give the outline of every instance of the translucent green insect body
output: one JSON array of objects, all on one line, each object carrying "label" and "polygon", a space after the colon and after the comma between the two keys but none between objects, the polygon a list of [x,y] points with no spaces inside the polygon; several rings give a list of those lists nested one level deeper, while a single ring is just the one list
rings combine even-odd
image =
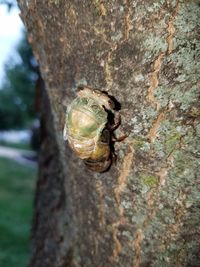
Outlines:
[{"label": "translucent green insect body", "polygon": [[78,92],[78,97],[73,101],[69,107],[67,112],[64,133],[64,139],[68,139],[69,145],[79,158],[83,159],[86,165],[93,171],[102,172],[108,169],[111,163],[110,134],[109,130],[107,129],[108,123],[108,110],[112,110],[114,105],[113,103],[107,95],[99,91],[94,91],[89,88],[85,88]]}]

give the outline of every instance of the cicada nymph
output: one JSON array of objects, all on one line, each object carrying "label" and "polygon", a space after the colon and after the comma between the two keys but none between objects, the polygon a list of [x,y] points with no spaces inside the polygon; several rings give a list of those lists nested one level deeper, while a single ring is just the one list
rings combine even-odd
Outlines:
[{"label": "cicada nymph", "polygon": [[65,125],[63,134],[65,140],[67,139],[70,146],[79,158],[83,159],[87,167],[92,170],[98,172],[103,172],[107,170],[110,166],[112,162],[112,157],[111,142],[112,132],[114,128],[112,124],[111,126],[108,119],[108,112],[112,112],[114,115],[115,111],[114,108],[115,104],[107,94],[100,92],[102,91],[93,90],[87,87],[86,87],[77,93],[77,97],[70,105],[67,110]]}]

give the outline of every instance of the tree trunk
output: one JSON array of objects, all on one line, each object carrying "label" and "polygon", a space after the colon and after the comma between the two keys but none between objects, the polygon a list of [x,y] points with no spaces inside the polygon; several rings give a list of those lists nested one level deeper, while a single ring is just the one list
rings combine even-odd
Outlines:
[{"label": "tree trunk", "polygon": [[[22,18],[28,30],[29,38],[40,67],[50,102],[43,105],[43,113],[46,117],[45,130],[40,159],[40,173],[37,189],[33,230],[33,252],[30,266],[35,267],[53,266],[60,267],[96,267],[179,266],[200,266],[199,256],[198,207],[198,133],[199,129],[198,120],[200,114],[198,106],[198,44],[197,25],[199,14],[198,1],[166,1],[156,0],[152,1],[126,0],[122,1],[50,0],[19,0]],[[78,159],[64,141],[62,136],[66,109],[63,99],[69,103],[74,99],[79,85],[87,85],[92,88],[105,91],[116,98],[121,105],[122,124],[116,132],[118,136],[124,133],[130,134],[124,141],[115,144],[117,161],[108,172],[101,174],[92,172],[86,168],[82,160]]]}]

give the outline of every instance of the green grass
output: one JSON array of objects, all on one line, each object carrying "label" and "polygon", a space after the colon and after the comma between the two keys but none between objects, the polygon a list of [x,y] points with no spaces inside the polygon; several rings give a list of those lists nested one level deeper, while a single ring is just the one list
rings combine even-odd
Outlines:
[{"label": "green grass", "polygon": [[12,148],[23,149],[28,150],[32,150],[31,146],[29,144],[23,143],[12,143],[4,141],[0,141],[0,146],[10,147]]},{"label": "green grass", "polygon": [[33,208],[32,206],[33,202],[34,188],[37,174],[37,170],[28,167],[22,166],[8,159],[0,158],[0,266],[5,267],[23,267],[27,266],[30,256],[30,231],[32,218]]}]

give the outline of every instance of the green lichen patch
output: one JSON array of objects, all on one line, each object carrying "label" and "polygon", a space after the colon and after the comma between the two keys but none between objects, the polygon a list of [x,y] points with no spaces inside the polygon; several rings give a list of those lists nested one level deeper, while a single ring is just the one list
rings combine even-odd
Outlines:
[{"label": "green lichen patch", "polygon": [[170,88],[167,87],[169,86],[158,86],[156,89],[156,90],[154,94],[155,97],[158,102],[159,102],[160,108],[163,108],[167,106],[169,101],[169,94]]},{"label": "green lichen patch", "polygon": [[142,176],[141,177],[141,181],[145,186],[149,187],[153,187],[157,186],[158,182],[159,182],[159,178],[156,176],[152,175],[144,176],[146,175]]},{"label": "green lichen patch", "polygon": [[[186,127],[182,122],[182,118],[178,118],[176,112],[171,111],[169,114],[166,114],[166,119],[162,121],[157,132],[157,137],[155,141],[154,142],[154,149],[159,157],[162,158],[164,157],[167,158],[171,152],[175,151],[177,148],[178,150],[181,145],[182,139],[186,135],[186,131],[187,131]],[[176,120],[173,119],[176,118]]]},{"label": "green lichen patch", "polygon": [[134,138],[133,143],[135,150],[142,150],[146,151],[150,149],[150,146],[148,142],[147,142],[143,139],[139,137],[135,139]]},{"label": "green lichen patch", "polygon": [[196,107],[192,107],[189,113],[189,115],[195,118],[200,117],[200,109]]},{"label": "green lichen patch", "polygon": [[192,33],[197,26],[198,28],[199,20],[199,12],[198,1],[184,1],[188,3],[186,3],[183,5],[181,5],[181,7],[178,13],[179,13],[179,17],[178,15],[175,22],[175,26],[177,30],[179,33],[180,34]]},{"label": "green lichen patch", "polygon": [[167,44],[165,38],[161,38],[155,35],[150,33],[147,37],[143,44],[146,51],[145,54],[146,59],[147,58],[149,58],[153,55],[157,55],[162,52],[165,52],[167,49]]},{"label": "green lichen patch", "polygon": [[165,144],[166,146],[166,150],[167,154],[171,153],[176,147],[179,144],[181,136],[182,136],[181,133],[180,133],[175,130],[176,131],[171,131],[169,135],[166,136]]},{"label": "green lichen patch", "polygon": [[138,227],[142,226],[142,225],[144,222],[146,218],[146,211],[143,210],[143,213],[142,210],[139,211],[141,212],[134,213],[134,214],[131,219],[132,223],[136,224]]}]

